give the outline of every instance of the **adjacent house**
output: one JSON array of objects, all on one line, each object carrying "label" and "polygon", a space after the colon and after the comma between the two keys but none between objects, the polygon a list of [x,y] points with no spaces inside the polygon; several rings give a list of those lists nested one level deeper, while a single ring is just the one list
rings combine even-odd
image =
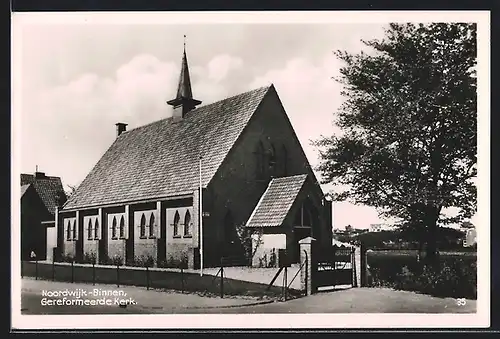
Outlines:
[{"label": "adjacent house", "polygon": [[292,259],[298,261],[298,241],[311,235],[326,245],[332,245],[332,206],[322,191],[273,85],[255,89],[206,105],[193,98],[187,58],[184,50],[177,93],[167,104],[172,107],[166,111],[164,119],[128,130],[125,123],[117,123],[115,140],[57,214],[58,246],[61,256],[74,258],[77,262],[92,258],[101,263],[120,262],[127,264],[149,261],[159,266],[183,263],[193,268],[219,265],[221,258],[241,258],[232,264],[244,264],[244,251],[238,230],[246,227],[260,233],[284,235],[287,251]]},{"label": "adjacent house", "polygon": [[56,208],[62,205],[66,200],[66,196],[60,177],[46,176],[45,173],[36,171],[35,174],[21,174],[21,254],[22,260],[29,260],[32,251],[35,253],[38,260],[52,260],[53,254],[53,250],[57,245],[57,234],[55,224],[55,216]]}]

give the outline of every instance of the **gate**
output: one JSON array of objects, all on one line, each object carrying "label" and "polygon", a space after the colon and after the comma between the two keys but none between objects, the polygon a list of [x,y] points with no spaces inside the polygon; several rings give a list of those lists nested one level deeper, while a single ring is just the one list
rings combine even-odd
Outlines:
[{"label": "gate", "polygon": [[316,266],[312,273],[315,275],[315,283],[316,287],[328,287],[342,285],[349,285],[353,286],[353,281],[354,253],[355,249],[348,247],[329,246],[329,247],[318,248],[318,252],[316,254],[317,261],[315,266]]}]

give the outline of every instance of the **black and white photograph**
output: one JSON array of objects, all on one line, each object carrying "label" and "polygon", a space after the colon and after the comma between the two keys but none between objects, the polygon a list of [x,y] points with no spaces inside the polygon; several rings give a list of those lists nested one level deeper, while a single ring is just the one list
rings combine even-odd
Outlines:
[{"label": "black and white photograph", "polygon": [[19,329],[113,328],[134,329],[251,328],[489,327],[490,284],[489,193],[489,77],[490,19],[488,11],[453,12],[190,12],[12,13],[12,327]]}]

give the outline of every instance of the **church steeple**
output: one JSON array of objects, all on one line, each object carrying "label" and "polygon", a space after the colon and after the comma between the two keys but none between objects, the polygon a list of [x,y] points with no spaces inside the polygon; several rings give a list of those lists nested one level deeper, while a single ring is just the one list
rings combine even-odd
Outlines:
[{"label": "church steeple", "polygon": [[[187,58],[186,54],[185,43],[185,39],[184,42],[184,47],[180,74],[176,98],[166,102],[173,107],[173,115],[174,119],[182,119],[187,112],[193,109],[202,102],[193,98],[190,77]],[[184,39],[187,37],[184,35]]]}]

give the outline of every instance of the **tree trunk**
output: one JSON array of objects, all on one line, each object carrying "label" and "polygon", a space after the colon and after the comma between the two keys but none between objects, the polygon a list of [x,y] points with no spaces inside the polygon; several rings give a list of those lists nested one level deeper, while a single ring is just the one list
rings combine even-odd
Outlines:
[{"label": "tree trunk", "polygon": [[437,222],[439,214],[437,213],[437,209],[433,206],[429,206],[426,213],[425,218],[425,224],[427,232],[426,233],[426,244],[427,242],[426,251],[426,262],[434,266],[439,263],[437,249]]}]

